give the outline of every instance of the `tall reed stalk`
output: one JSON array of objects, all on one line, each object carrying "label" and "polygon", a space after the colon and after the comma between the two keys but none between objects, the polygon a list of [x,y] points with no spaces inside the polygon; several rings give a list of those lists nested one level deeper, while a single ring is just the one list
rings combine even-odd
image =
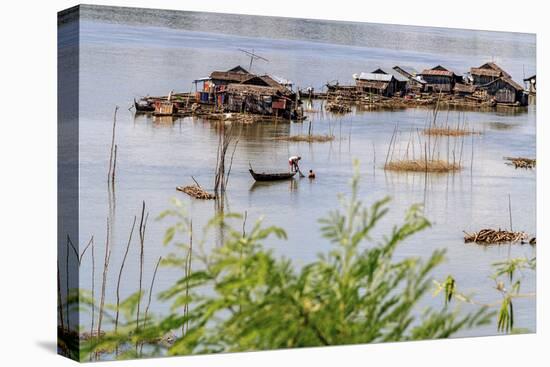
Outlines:
[{"label": "tall reed stalk", "polygon": [[118,327],[119,318],[120,296],[120,285],[123,271],[131,243],[132,238],[137,218],[135,215],[129,236],[126,248],[121,265],[119,271],[117,282],[116,297],[116,309],[115,324],[114,329],[116,334]]},{"label": "tall reed stalk", "polygon": [[[145,200],[142,203],[142,208],[139,228],[140,244],[140,258],[139,281],[139,294],[137,306],[136,319],[136,329],[139,329],[139,322],[141,303],[142,288],[143,276],[144,252],[145,236],[148,217],[149,213],[145,214]],[[137,350],[137,344],[136,347]]]},{"label": "tall reed stalk", "polygon": [[105,303],[105,297],[107,277],[108,272],[111,253],[110,238],[110,232],[111,230],[109,221],[107,218],[107,231],[105,251],[104,260],[104,265],[103,269],[101,290],[99,307],[98,316],[97,337],[99,338],[101,334],[101,329],[103,318],[104,309]]}]

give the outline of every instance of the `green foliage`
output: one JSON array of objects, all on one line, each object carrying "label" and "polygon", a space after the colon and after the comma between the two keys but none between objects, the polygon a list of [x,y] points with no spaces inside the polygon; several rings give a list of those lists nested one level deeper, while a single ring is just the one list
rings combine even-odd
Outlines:
[{"label": "green foliage", "polygon": [[[396,260],[394,255],[396,248],[416,233],[430,226],[418,206],[413,206],[406,214],[402,224],[394,227],[389,235],[376,243],[370,236],[372,230],[388,211],[388,199],[382,199],[367,209],[358,197],[359,176],[357,170],[351,184],[350,198],[341,197],[342,208],[331,212],[321,220],[323,236],[331,243],[331,250],[318,256],[317,260],[298,268],[290,260],[276,256],[261,244],[268,238],[286,239],[286,233],[279,227],[264,227],[260,219],[246,234],[229,225],[241,216],[217,216],[208,226],[221,226],[224,230],[224,245],[206,250],[202,241],[193,252],[194,272],[187,272],[191,246],[178,240],[178,233],[183,233],[191,227],[180,203],[175,203],[176,208],[162,213],[161,218],[176,218],[177,222],[167,230],[164,243],[174,243],[177,252],[167,257],[163,264],[180,268],[185,276],[160,294],[160,299],[172,304],[172,314],[124,336],[107,335],[105,339],[122,343],[158,340],[168,333],[178,331],[177,340],[166,350],[169,355],[276,349],[283,348],[442,338],[449,337],[461,329],[474,327],[489,322],[489,315],[483,306],[478,312],[463,315],[445,305],[438,309],[419,310],[419,301],[430,291],[430,273],[444,260],[444,251],[436,251],[425,259],[414,257]],[[446,288],[446,299],[450,300],[454,291],[454,286]]]},{"label": "green foliage", "polygon": [[[527,332],[526,330],[514,328],[514,314],[513,299],[523,297],[534,297],[534,294],[521,294],[520,291],[522,278],[518,279],[518,271],[522,276],[524,271],[534,271],[536,268],[536,258],[510,258],[504,261],[494,263],[495,272],[491,277],[496,283],[495,289],[502,295],[502,300],[495,304],[483,305],[478,303],[470,297],[462,294],[457,291],[455,281],[451,276],[448,276],[445,282],[441,283],[434,281],[436,287],[434,295],[436,295],[443,290],[445,291],[445,303],[450,302],[453,297],[459,300],[467,303],[480,305],[486,307],[498,306],[499,310],[497,314],[496,326],[498,332],[509,333],[514,334]],[[505,280],[500,278],[504,276]]]}]

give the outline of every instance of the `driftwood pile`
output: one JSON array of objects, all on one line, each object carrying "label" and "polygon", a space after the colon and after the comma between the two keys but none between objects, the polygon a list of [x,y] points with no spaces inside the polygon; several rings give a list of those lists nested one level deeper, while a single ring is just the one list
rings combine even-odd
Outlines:
[{"label": "driftwood pile", "polygon": [[504,159],[508,161],[506,164],[513,166],[517,169],[518,168],[531,169],[535,167],[536,165],[536,159],[532,159],[521,157],[505,157]]},{"label": "driftwood pile", "polygon": [[326,106],[326,110],[330,112],[337,113],[347,113],[351,112],[351,106],[345,102],[342,98],[338,96],[333,100],[327,103]]},{"label": "driftwood pile", "polygon": [[[525,240],[527,240],[528,236],[525,232],[518,232],[503,230],[483,229],[478,232],[469,233],[465,232],[464,239],[464,243],[469,243],[473,242],[479,244],[488,245],[493,244],[514,243],[518,242],[525,243]],[[529,241],[530,244],[535,244],[536,240],[534,238]]]},{"label": "driftwood pile", "polygon": [[197,185],[191,185],[187,186],[179,186],[176,188],[177,190],[185,193],[192,197],[197,199],[208,200],[215,199],[215,195],[209,193]]}]

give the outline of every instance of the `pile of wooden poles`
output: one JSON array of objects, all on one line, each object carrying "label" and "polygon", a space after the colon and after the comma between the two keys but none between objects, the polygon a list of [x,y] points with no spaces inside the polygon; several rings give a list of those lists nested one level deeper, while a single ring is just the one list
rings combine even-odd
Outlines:
[{"label": "pile of wooden poles", "polygon": [[346,113],[351,112],[351,107],[341,96],[337,96],[337,97],[328,102],[325,107],[327,111],[335,113]]},{"label": "pile of wooden poles", "polygon": [[524,243],[528,236],[525,232],[518,232],[503,230],[483,229],[478,232],[469,233],[465,232],[464,239],[465,243],[469,243],[472,242],[485,245],[496,244],[511,243],[520,242]]},{"label": "pile of wooden poles", "polygon": [[533,169],[536,165],[536,159],[532,159],[521,157],[505,157],[504,159],[509,161],[505,164],[512,165],[516,168]]},{"label": "pile of wooden poles", "polygon": [[206,200],[215,199],[215,195],[209,193],[197,185],[190,185],[188,186],[179,186],[176,188],[177,190],[185,193],[194,198]]}]

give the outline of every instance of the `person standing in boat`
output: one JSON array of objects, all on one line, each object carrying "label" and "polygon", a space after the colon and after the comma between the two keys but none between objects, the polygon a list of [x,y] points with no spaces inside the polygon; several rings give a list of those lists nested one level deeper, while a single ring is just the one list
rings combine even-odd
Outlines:
[{"label": "person standing in boat", "polygon": [[301,157],[299,156],[292,156],[290,157],[289,158],[289,163],[290,171],[293,172],[299,172],[299,167],[298,163],[301,159]]}]

